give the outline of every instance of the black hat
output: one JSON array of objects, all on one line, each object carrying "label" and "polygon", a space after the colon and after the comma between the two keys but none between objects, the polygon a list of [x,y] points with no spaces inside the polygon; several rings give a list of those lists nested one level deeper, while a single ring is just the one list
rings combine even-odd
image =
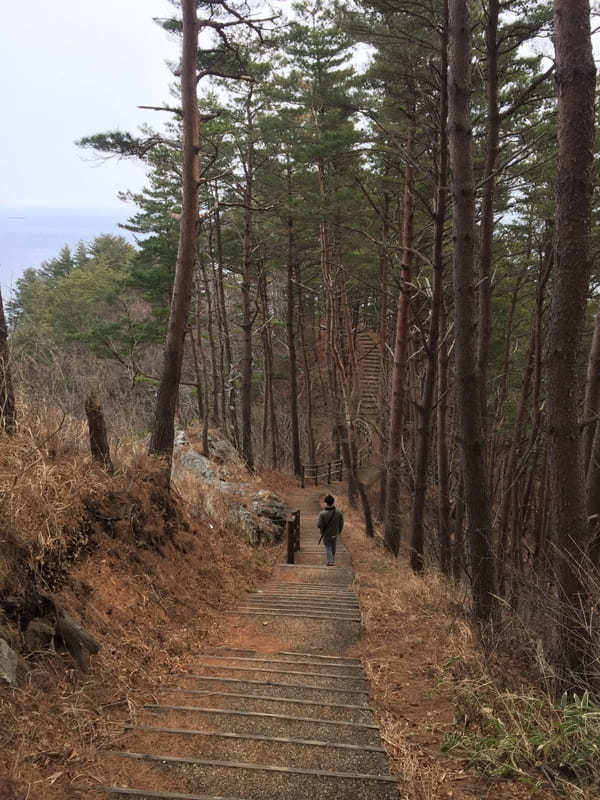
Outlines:
[{"label": "black hat", "polygon": [[335,502],[335,500],[333,496],[329,494],[324,498],[324,502],[329,506],[333,506]]}]

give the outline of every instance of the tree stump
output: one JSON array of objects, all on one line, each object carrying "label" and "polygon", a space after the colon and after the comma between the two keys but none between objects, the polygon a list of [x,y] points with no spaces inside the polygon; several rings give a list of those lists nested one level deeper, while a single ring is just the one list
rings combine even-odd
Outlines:
[{"label": "tree stump", "polygon": [[111,474],[115,471],[110,456],[105,422],[101,407],[96,397],[95,393],[91,392],[86,401],[85,407],[88,423],[91,453],[94,460],[101,461],[106,469]]},{"label": "tree stump", "polygon": [[71,617],[59,608],[55,627],[56,635],[63,643],[82,671],[86,673],[89,671],[89,660],[90,654],[96,654],[99,650],[99,643],[81,626]]}]

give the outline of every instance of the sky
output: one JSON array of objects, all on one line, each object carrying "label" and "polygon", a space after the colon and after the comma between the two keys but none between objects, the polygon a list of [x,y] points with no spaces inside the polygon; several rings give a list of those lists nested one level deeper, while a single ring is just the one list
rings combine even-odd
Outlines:
[{"label": "sky", "polygon": [[107,209],[122,206],[116,195],[120,190],[139,189],[144,183],[144,168],[129,161],[110,160],[99,163],[90,152],[80,150],[73,142],[83,136],[110,129],[133,130],[145,122],[160,127],[165,120],[165,113],[138,109],[137,105],[161,105],[169,100],[169,86],[174,80],[165,62],[177,62],[180,44],[153,22],[153,17],[169,16],[174,8],[165,0],[29,0],[22,2],[2,1],[3,38],[0,77],[3,122],[0,128],[0,172],[4,189],[0,204],[12,208],[34,207]]}]

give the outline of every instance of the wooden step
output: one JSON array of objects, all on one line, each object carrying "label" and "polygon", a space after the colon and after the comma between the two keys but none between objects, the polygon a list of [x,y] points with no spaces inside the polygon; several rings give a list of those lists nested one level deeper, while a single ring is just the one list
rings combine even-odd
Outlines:
[{"label": "wooden step", "polygon": [[224,761],[150,753],[121,752],[112,754],[111,760],[121,759],[124,763],[122,773],[125,777],[135,769],[136,763],[143,767],[138,788],[147,788],[153,791],[183,791],[241,798],[248,800],[298,800],[308,797],[312,800],[323,800],[334,797],[338,800],[397,800],[396,780],[388,775],[353,772],[339,772],[298,767],[289,768],[248,762]]}]

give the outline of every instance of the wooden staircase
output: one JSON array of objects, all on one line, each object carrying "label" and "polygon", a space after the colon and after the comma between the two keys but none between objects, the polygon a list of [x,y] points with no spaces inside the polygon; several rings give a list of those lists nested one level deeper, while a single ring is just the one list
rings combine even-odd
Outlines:
[{"label": "wooden staircase", "polygon": [[378,417],[379,411],[380,355],[378,337],[373,331],[362,330],[356,337],[358,362],[361,370],[360,383],[359,413],[364,417],[371,418]]},{"label": "wooden staircase", "polygon": [[[249,594],[231,616],[248,625],[268,625],[272,635],[292,635],[296,646],[275,652],[217,647],[189,654],[187,670],[173,677],[168,685],[157,686],[142,715],[132,721],[99,766],[99,784],[88,797],[121,800],[130,797],[149,800],[400,800],[394,776],[390,775],[360,660],[347,654],[360,635],[360,610],[353,590],[351,556],[340,540],[334,567],[325,566],[324,548],[316,543],[313,507],[295,565],[279,564],[270,583]],[[314,512],[318,511],[318,496],[314,496]]]}]

